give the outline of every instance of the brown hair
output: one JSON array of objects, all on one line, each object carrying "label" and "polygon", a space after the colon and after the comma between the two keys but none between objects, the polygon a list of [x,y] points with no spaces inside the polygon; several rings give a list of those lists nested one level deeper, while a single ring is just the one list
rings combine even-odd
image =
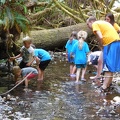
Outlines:
[{"label": "brown hair", "polygon": [[87,22],[96,21],[96,18],[94,16],[90,16],[87,20]]},{"label": "brown hair", "polygon": [[71,37],[74,37],[72,38],[77,39],[77,31],[74,31],[71,33]]},{"label": "brown hair", "polygon": [[113,26],[115,22],[114,15],[111,13],[109,13],[105,15],[105,19],[107,16],[110,20],[110,22]]}]

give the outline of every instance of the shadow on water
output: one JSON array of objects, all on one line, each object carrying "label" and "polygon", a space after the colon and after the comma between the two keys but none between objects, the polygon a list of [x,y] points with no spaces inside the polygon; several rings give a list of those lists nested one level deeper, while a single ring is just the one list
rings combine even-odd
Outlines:
[{"label": "shadow on water", "polygon": [[[115,96],[119,96],[119,94],[114,91],[111,92],[107,94],[103,93],[100,93],[98,88],[98,84],[91,82],[93,81],[89,79],[89,76],[93,75],[93,71],[94,69],[90,67],[88,67],[86,74],[86,76],[87,82],[81,82],[80,80],[79,84],[75,84],[75,78],[71,78],[68,76],[69,72],[69,65],[67,62],[63,61],[52,61],[49,65],[45,71],[45,75],[44,80],[43,82],[31,81],[30,80],[30,84],[29,88],[33,90],[32,91],[26,92],[23,91],[23,87],[21,86],[17,87],[11,94],[15,96],[19,96],[19,101],[9,102],[9,105],[13,107],[11,111],[14,116],[19,112],[21,112],[24,117],[28,117],[32,120],[118,120],[120,117],[119,112],[120,114],[120,106],[113,106],[110,102]],[[19,118],[13,119],[14,117],[9,114],[10,118],[14,120],[20,119]],[[8,114],[8,112],[5,113]]]}]

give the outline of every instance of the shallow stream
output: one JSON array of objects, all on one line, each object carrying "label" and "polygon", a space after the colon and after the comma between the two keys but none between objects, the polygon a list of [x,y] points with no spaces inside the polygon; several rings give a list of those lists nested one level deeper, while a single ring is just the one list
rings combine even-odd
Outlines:
[{"label": "shallow stream", "polygon": [[113,89],[111,92],[107,93],[102,93],[100,92],[98,87],[100,83],[101,82],[93,82],[93,81],[89,79],[89,77],[95,75],[95,70],[93,67],[89,66],[86,72],[85,78],[88,80],[85,82],[81,82],[80,80],[79,84],[75,84],[75,78],[70,78],[69,75],[69,65],[64,59],[60,59],[58,60],[53,60],[49,65],[45,71],[44,81],[42,82],[38,82],[35,80],[31,80],[30,83],[29,88],[32,90],[27,92],[23,91],[23,85],[18,86],[15,90],[13,90],[10,94],[11,99],[4,102],[0,102],[0,120],[120,120],[120,105],[116,105],[111,103],[111,102],[115,96],[120,96],[120,94],[116,92]]}]

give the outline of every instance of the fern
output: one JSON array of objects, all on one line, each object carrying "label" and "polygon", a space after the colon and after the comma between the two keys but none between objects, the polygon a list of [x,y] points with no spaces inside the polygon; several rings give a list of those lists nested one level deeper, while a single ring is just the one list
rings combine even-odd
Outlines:
[{"label": "fern", "polygon": [[10,4],[14,7],[18,7],[16,6],[23,8],[24,13],[27,14],[28,11],[27,10],[26,6],[18,2]]},{"label": "fern", "polygon": [[[16,27],[20,26],[19,27],[20,30],[21,28],[21,31],[26,32],[28,32],[28,26],[30,22],[22,15],[17,13],[17,12],[14,13],[15,19],[15,24],[19,25]],[[17,29],[18,29],[19,28],[17,28]],[[19,32],[19,31],[18,30],[18,32]]]},{"label": "fern", "polygon": [[27,9],[25,5],[24,4],[25,1],[23,0],[0,0],[0,26],[4,26],[3,27],[4,30],[8,30],[14,27],[15,27],[18,32],[25,32],[25,33],[29,31],[29,23],[30,23],[28,19],[24,16],[27,14]]}]

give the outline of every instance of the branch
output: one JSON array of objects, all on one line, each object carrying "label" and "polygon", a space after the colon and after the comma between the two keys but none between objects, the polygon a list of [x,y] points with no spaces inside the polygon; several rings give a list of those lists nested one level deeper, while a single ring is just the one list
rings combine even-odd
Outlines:
[{"label": "branch", "polygon": [[76,16],[71,13],[60,5],[60,4],[57,0],[53,0],[54,4],[60,9],[70,16],[71,17],[78,22],[85,22],[83,20]]},{"label": "branch", "polygon": [[[81,12],[79,12],[73,9],[72,9],[64,4],[62,3],[61,2],[59,3],[61,6],[70,12],[75,15],[75,14],[80,16],[84,18],[88,18],[89,16],[83,13],[82,10],[81,10]],[[80,8],[80,9],[82,9]]]},{"label": "branch", "polygon": [[40,11],[34,14],[32,13],[30,13],[28,17],[30,18],[31,24],[35,24],[35,22],[40,18],[44,16],[42,15],[44,15],[52,10],[55,6],[51,6],[50,8],[47,8],[42,11]]},{"label": "branch", "polygon": [[115,0],[110,0],[109,6],[107,6],[111,9],[112,8],[114,3],[115,3]]},{"label": "branch", "polygon": [[36,2],[38,3],[34,2],[28,2],[27,4],[26,2],[26,7],[29,8],[33,7],[40,6],[44,7],[48,5],[48,2]]}]

